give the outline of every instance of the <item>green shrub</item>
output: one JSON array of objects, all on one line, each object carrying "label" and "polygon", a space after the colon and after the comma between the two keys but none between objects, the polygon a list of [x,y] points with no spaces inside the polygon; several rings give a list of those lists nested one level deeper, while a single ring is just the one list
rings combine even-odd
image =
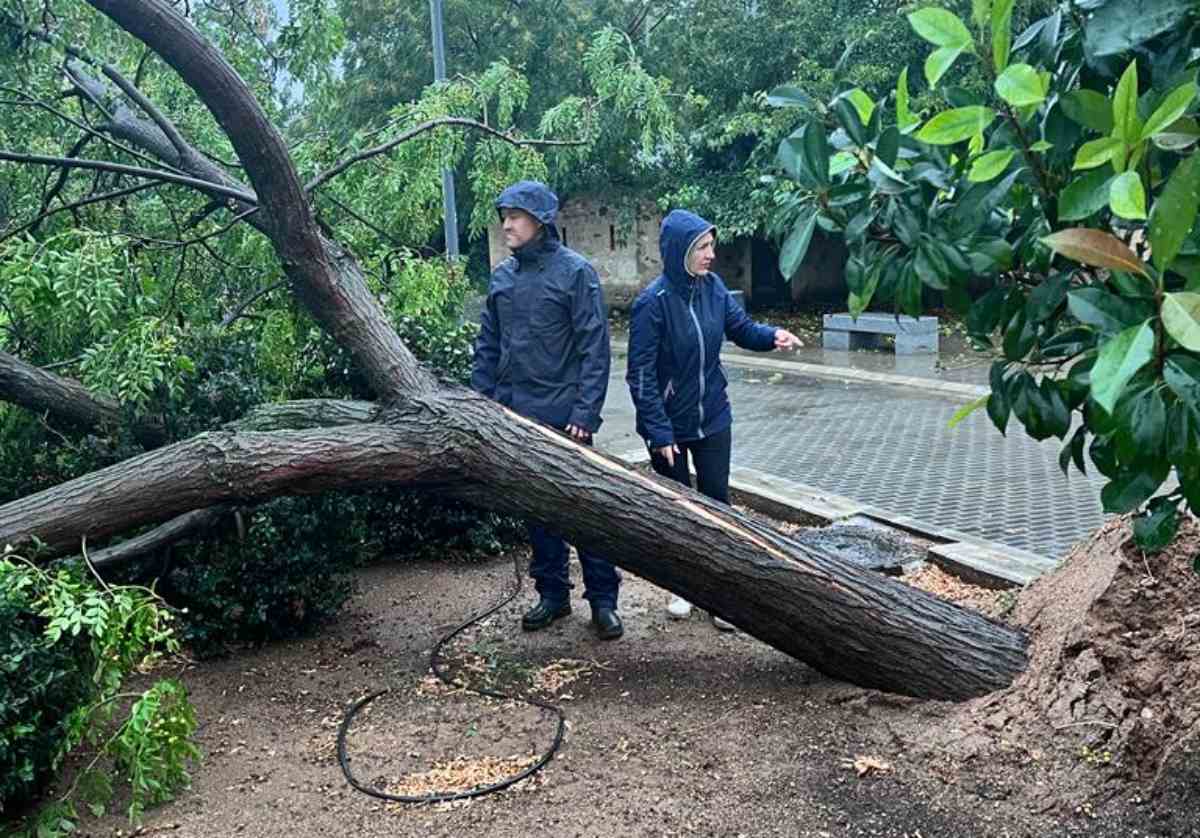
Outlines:
[{"label": "green shrub", "polygon": [[[14,834],[51,838],[74,831],[77,803],[84,803],[96,814],[102,813],[114,795],[113,777],[128,777],[130,802],[127,813],[131,821],[139,820],[146,807],[165,801],[188,783],[187,765],[200,757],[192,739],[197,724],[184,687],[172,679],[159,680],[138,696],[122,691],[128,675],[148,669],[178,648],[169,613],[152,590],[131,586],[98,585],[72,561],[48,572],[5,550],[0,567],[0,673],[0,816],[8,818]],[[29,803],[72,750],[85,745],[93,757],[75,773],[71,786],[19,823],[14,809]],[[130,698],[125,716],[118,722],[119,710]]]},{"label": "green shrub", "polygon": [[311,497],[285,497],[266,503],[244,516],[244,538],[235,529],[218,539],[204,541],[177,553],[172,571],[160,582],[165,599],[188,612],[182,635],[198,655],[207,656],[223,651],[225,643],[236,641],[259,642],[302,635],[334,616],[351,593],[346,572],[361,561],[363,539],[350,498],[334,493]]},{"label": "green shrub", "polygon": [[18,587],[19,577],[14,574],[0,574],[0,816],[21,808],[33,798],[51,773],[68,734],[68,718],[75,707],[88,700],[94,689],[88,677],[94,665],[85,638],[69,637],[56,644],[47,643],[44,635],[47,621],[32,610],[32,601],[26,590]]}]

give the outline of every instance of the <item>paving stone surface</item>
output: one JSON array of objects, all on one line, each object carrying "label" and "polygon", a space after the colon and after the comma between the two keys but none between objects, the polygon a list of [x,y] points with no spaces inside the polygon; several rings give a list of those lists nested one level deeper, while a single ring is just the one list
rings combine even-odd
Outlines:
[{"label": "paving stone surface", "polygon": [[[900,517],[1024,551],[1052,561],[1063,558],[1072,545],[1095,530],[1104,520],[1098,493],[1104,481],[1097,474],[1064,476],[1058,466],[1059,440],[1034,441],[1014,422],[1003,437],[980,409],[952,429],[946,426],[965,398],[878,383],[845,382],[769,370],[740,367],[732,357],[725,364],[734,415],[733,464],[823,490]],[[624,380],[624,359],[616,357],[599,445],[623,457],[644,448],[634,432],[632,404]]]}]

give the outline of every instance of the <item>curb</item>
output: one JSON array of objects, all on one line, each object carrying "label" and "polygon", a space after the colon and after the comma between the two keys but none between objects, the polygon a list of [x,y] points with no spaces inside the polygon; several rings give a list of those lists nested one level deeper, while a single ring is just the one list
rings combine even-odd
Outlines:
[{"label": "curb", "polygon": [[[936,542],[927,550],[926,560],[968,583],[995,589],[1022,587],[1057,567],[1058,562],[1033,553],[976,537],[952,529],[938,527],[908,516],[900,515],[807,485],[745,467],[733,466],[730,473],[731,500],[771,517],[804,526],[825,526],[862,518]],[[632,465],[644,465],[650,460],[644,446],[630,449],[606,452]]]},{"label": "curb", "polygon": [[[873,372],[843,367],[835,367],[795,361],[786,361],[750,356],[735,352],[722,352],[721,362],[736,366],[778,371],[845,382],[863,383],[904,388],[951,396],[969,401],[990,394],[990,387],[942,381],[926,378]],[[612,340],[611,345],[612,353],[619,355],[627,355],[627,341]]]}]

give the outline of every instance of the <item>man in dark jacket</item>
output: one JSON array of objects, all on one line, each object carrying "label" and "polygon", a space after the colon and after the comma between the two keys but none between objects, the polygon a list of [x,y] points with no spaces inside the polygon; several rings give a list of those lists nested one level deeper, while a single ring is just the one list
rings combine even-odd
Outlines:
[{"label": "man in dark jacket", "polygon": [[[505,189],[496,201],[506,245],[513,254],[493,270],[474,355],[472,386],[476,390],[523,415],[564,431],[581,443],[591,445],[592,435],[599,429],[610,371],[610,345],[602,294],[596,272],[582,256],[562,245],[555,223],[558,199],[544,184],[524,180]],[[522,617],[523,629],[535,631],[572,612],[569,600],[568,545],[561,537],[533,523],[529,528],[533,549],[530,571],[540,598],[538,604]],[[601,639],[621,637],[624,628],[616,611],[620,575],[609,562],[585,550],[579,551],[586,598],[591,604],[593,623]]]}]

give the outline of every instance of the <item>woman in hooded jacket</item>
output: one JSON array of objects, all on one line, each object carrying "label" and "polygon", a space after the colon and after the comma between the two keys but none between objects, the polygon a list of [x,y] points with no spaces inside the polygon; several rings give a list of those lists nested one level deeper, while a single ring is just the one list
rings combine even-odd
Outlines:
[{"label": "woman in hooded jacket", "polygon": [[[627,378],[636,411],[636,429],[646,442],[654,471],[690,487],[689,456],[697,476],[698,491],[728,505],[732,413],[726,393],[727,380],[720,362],[720,348],[726,337],[745,350],[796,349],[803,344],[789,331],[754,322],[711,269],[715,256],[716,229],[711,223],[688,211],[673,210],[663,221],[659,240],[664,271],[635,299],[631,317]],[[667,607],[671,617],[685,619],[691,612],[691,603],[675,595]],[[724,631],[734,627],[714,614],[712,623]]]}]

